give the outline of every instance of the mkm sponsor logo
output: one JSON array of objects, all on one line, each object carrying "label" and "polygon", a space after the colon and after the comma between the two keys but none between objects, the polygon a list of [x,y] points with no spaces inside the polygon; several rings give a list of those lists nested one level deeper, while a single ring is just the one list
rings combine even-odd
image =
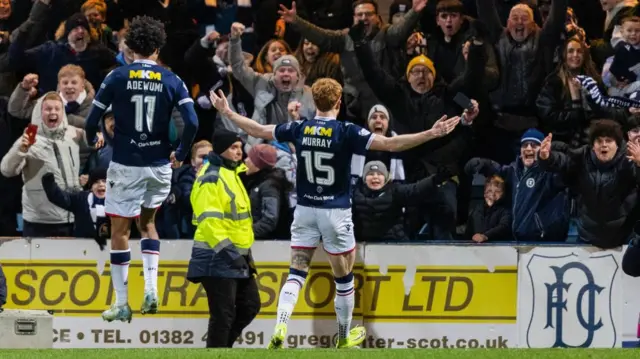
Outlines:
[{"label": "mkm sponsor logo", "polygon": [[161,81],[162,75],[160,72],[156,72],[148,70],[130,70],[129,73],[129,78],[132,79],[152,80]]},{"label": "mkm sponsor logo", "polygon": [[332,128],[326,128],[318,126],[306,126],[304,129],[303,134],[306,135],[310,135],[326,137],[331,137],[332,135]]}]

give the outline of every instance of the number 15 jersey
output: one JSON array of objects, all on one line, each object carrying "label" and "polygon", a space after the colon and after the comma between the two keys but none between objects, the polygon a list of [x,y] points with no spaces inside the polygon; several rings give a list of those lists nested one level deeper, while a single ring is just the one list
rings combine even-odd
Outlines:
[{"label": "number 15 jersey", "polygon": [[169,163],[169,157],[172,150],[169,133],[173,109],[189,102],[193,102],[184,83],[177,75],[149,60],[138,60],[130,64],[114,69],[104,80],[94,101],[94,105],[104,110],[111,104],[115,122],[113,150],[113,161],[123,165],[138,167],[152,167],[165,165]]},{"label": "number 15 jersey", "polygon": [[363,128],[354,124],[346,122],[340,122],[334,119],[316,117],[315,119],[276,125],[273,135],[277,142],[292,142],[295,146],[298,168],[296,177],[297,197],[297,203],[302,206],[321,208],[351,208],[351,164],[353,155],[365,156],[375,135]]}]

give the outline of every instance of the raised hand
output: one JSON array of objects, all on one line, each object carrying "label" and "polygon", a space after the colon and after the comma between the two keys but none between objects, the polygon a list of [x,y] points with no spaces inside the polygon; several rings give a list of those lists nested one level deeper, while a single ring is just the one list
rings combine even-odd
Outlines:
[{"label": "raised hand", "polygon": [[236,39],[241,37],[245,30],[245,26],[241,23],[235,22],[231,25],[231,33],[230,35],[232,39]]},{"label": "raised hand", "polygon": [[220,114],[224,115],[230,111],[229,105],[225,95],[224,94],[222,90],[218,90],[218,94],[216,94],[213,90],[211,91],[210,92],[210,100],[212,104]]},{"label": "raised hand", "polygon": [[32,74],[27,74],[23,79],[21,83],[21,87],[25,90],[30,90],[38,85],[39,81],[39,76],[36,74],[30,73]]},{"label": "raised hand", "polygon": [[281,4],[280,6],[280,10],[278,10],[278,13],[286,23],[290,23],[293,22],[297,14],[296,5],[295,0],[292,4],[292,5],[291,9],[286,8],[285,6]]},{"label": "raised hand", "polygon": [[295,120],[299,120],[300,116],[299,112],[301,107],[301,103],[296,101],[293,101],[288,103],[288,112],[291,117]]},{"label": "raised hand", "polygon": [[441,117],[438,121],[435,122],[431,129],[436,137],[442,137],[452,132],[460,121],[460,117],[456,116],[448,119],[446,115]]},{"label": "raised hand", "polygon": [[640,145],[634,142],[628,142],[627,145],[627,159],[634,162],[638,166],[640,166]]},{"label": "raised hand", "polygon": [[421,12],[426,6],[428,2],[428,0],[413,0],[412,3],[412,9],[416,12]]},{"label": "raised hand", "polygon": [[542,142],[540,148],[538,155],[540,159],[545,160],[549,159],[551,148],[552,139],[552,135],[553,134],[549,133]]},{"label": "raised hand", "polygon": [[177,160],[176,157],[175,151],[170,154],[170,158],[171,166],[173,169],[177,169],[181,167],[182,166],[182,162]]}]

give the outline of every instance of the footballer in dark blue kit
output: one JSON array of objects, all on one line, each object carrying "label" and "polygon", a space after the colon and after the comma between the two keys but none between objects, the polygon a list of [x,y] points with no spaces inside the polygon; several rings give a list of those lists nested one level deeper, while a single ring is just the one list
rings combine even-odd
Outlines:
[{"label": "footballer in dark blue kit", "polygon": [[298,195],[298,205],[306,207],[329,208],[351,208],[350,190],[351,164],[353,154],[364,154],[369,148],[374,135],[362,127],[349,123],[327,118],[317,117],[311,120],[305,120],[301,122],[291,122],[283,126],[275,127],[273,137],[279,142],[289,142],[295,145],[299,169],[296,180],[296,184]]},{"label": "footballer in dark blue kit", "polygon": [[[280,293],[278,305],[276,326],[268,347],[272,349],[281,348],[286,340],[287,325],[297,301],[299,292],[305,282],[312,258],[316,248],[322,240],[323,249],[328,253],[336,284],[335,308],[338,322],[338,349],[360,346],[366,335],[366,330],[362,327],[351,328],[352,313],[355,303],[353,267],[355,260],[355,242],[351,212],[350,187],[351,160],[354,154],[364,154],[368,149],[382,151],[403,151],[450,133],[460,121],[460,117],[448,118],[444,116],[429,130],[418,133],[391,137],[378,136],[354,124],[338,121],[336,117],[340,108],[342,88],[338,82],[332,79],[323,78],[316,81],[311,88],[316,110],[316,118],[276,125],[263,125],[231,111],[223,93],[210,93],[212,103],[220,113],[230,119],[251,137],[294,143],[298,166],[296,182],[298,200],[291,229],[291,261],[289,275]],[[296,119],[297,113],[289,113]]]},{"label": "footballer in dark blue kit", "polygon": [[[159,263],[160,243],[154,223],[155,213],[168,196],[171,189],[172,167],[179,167],[187,155],[199,126],[193,103],[185,84],[178,76],[156,63],[159,52],[166,40],[164,24],[152,18],[144,16],[133,19],[125,39],[127,45],[134,53],[134,63],[117,68],[107,75],[100,87],[85,125],[88,143],[92,143],[104,112],[111,106],[115,122],[113,145],[113,156],[107,172],[107,187],[104,210],[111,220],[111,276],[116,295],[114,304],[102,314],[103,320],[131,322],[132,312],[128,302],[128,269],[131,256],[128,242],[132,220],[136,219],[142,237],[141,248],[145,282],[144,297],[141,309],[141,314],[155,314],[158,308],[157,275]],[[175,107],[179,110],[185,125],[180,144],[174,153],[169,138],[169,131],[172,112]]]}]

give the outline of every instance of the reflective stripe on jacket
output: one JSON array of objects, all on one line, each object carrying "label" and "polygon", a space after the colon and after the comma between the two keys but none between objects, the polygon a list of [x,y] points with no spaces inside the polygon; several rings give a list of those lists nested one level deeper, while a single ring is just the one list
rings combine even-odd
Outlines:
[{"label": "reflective stripe on jacket", "polygon": [[193,210],[193,222],[196,227],[191,259],[189,265],[187,277],[191,282],[199,282],[199,278],[205,277],[248,278],[254,270],[253,262],[251,258],[250,249],[254,241],[251,212],[250,200],[245,188],[238,175],[246,170],[246,166],[241,165],[234,168],[226,164],[218,155],[211,153],[208,157],[208,162],[201,168],[193,185],[190,198]]}]

